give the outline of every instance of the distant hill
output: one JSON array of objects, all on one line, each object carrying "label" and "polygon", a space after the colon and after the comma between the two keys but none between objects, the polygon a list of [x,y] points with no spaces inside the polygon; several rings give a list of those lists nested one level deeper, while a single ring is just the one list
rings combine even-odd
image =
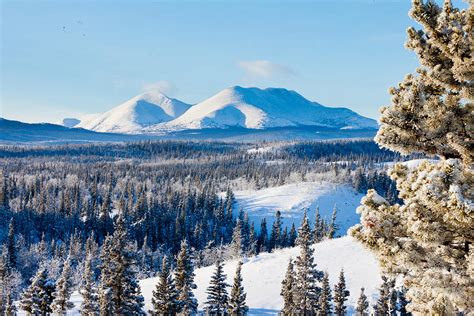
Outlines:
[{"label": "distant hill", "polygon": [[69,143],[100,142],[108,142],[129,141],[143,139],[144,137],[129,135],[106,133],[100,133],[80,128],[70,128],[58,125],[46,123],[33,123],[33,124],[0,118],[0,142],[5,143]]}]

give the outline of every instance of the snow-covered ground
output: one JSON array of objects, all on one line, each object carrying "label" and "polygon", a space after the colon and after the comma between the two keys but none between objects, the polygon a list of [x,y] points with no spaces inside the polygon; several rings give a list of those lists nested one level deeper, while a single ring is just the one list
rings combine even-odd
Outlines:
[{"label": "snow-covered ground", "polygon": [[319,207],[319,211],[323,218],[329,220],[334,207],[338,208],[337,221],[340,235],[345,235],[348,228],[359,222],[359,216],[355,210],[360,204],[363,194],[358,193],[350,186],[321,181],[322,182],[304,182],[291,184],[258,190],[252,190],[238,191],[234,192],[236,199],[235,211],[237,212],[241,209],[248,213],[249,217],[254,223],[257,230],[259,230],[261,220],[265,217],[269,226],[273,221],[276,211],[280,209],[283,219],[283,224],[290,226],[293,222],[297,228],[302,220],[304,209],[308,208],[308,216],[311,222],[314,222],[316,208]]},{"label": "snow-covered ground", "polygon": [[[350,296],[347,302],[350,315],[356,304],[361,287],[365,287],[369,300],[374,304],[380,277],[378,265],[374,257],[365,249],[348,236],[315,244],[315,260],[319,270],[328,271],[332,289],[341,269],[345,271],[347,286],[350,292]],[[247,295],[247,303],[250,308],[250,315],[276,315],[281,308],[283,303],[280,293],[281,285],[289,259],[295,258],[300,250],[296,247],[276,251],[272,253],[265,253],[244,260],[242,268],[243,282]],[[197,287],[195,294],[198,300],[200,309],[202,309],[206,300],[206,289],[209,283],[211,276],[214,271],[214,266],[195,269],[195,280]],[[157,282],[157,278],[151,278],[140,281],[141,291],[144,296],[146,310],[151,308],[152,293]],[[237,260],[225,262],[224,271],[227,275],[227,282],[232,285]],[[81,301],[79,294],[74,293],[72,299],[77,308],[69,313],[76,316]]]}]

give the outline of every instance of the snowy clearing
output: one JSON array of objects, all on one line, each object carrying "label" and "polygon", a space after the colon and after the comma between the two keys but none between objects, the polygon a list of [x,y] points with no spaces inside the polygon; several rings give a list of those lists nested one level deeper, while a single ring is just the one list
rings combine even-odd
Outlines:
[{"label": "snowy clearing", "polygon": [[258,190],[252,190],[238,191],[234,192],[236,199],[235,211],[237,212],[241,209],[248,213],[250,220],[254,222],[255,228],[259,231],[261,219],[265,217],[269,226],[273,222],[276,210],[280,210],[283,218],[283,225],[291,226],[294,223],[298,228],[303,217],[304,209],[308,207],[308,216],[310,221],[314,221],[316,207],[319,207],[319,211],[323,218],[329,220],[334,207],[338,208],[337,221],[339,228],[339,234],[345,235],[348,228],[359,222],[359,216],[356,212],[356,208],[360,205],[360,201],[364,195],[356,192],[353,188],[349,186],[322,181],[323,182],[304,182],[291,184]]}]

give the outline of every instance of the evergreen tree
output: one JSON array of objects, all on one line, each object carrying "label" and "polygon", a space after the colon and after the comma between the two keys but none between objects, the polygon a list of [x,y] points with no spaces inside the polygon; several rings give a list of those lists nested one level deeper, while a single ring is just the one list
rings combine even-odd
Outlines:
[{"label": "evergreen tree", "polygon": [[329,278],[328,273],[325,273],[323,278],[322,280],[322,284],[321,293],[319,297],[319,307],[317,313],[318,316],[328,316],[332,314],[332,307],[331,302],[332,298],[330,285],[329,282]]},{"label": "evergreen tree", "polygon": [[390,315],[390,298],[394,282],[396,281],[392,280],[391,280],[385,276],[382,276],[382,284],[379,289],[379,296],[375,306],[374,305],[374,310],[376,315]]},{"label": "evergreen tree", "polygon": [[196,313],[198,304],[196,299],[193,294],[192,290],[198,288],[194,282],[194,268],[189,250],[187,240],[182,240],[180,251],[178,255],[176,268],[175,273],[175,278],[176,288],[179,294],[178,298],[180,305],[180,313],[184,315],[191,315]]},{"label": "evergreen tree", "polygon": [[68,257],[65,262],[63,266],[62,272],[56,284],[56,290],[54,294],[54,300],[52,304],[52,309],[55,314],[61,315],[66,314],[67,310],[68,310],[74,307],[74,303],[71,302],[70,299],[73,289],[72,279],[71,262],[70,257]]},{"label": "evergreen tree", "polygon": [[296,312],[301,314],[308,315],[316,313],[318,309],[318,301],[321,290],[319,283],[323,277],[323,273],[317,270],[314,261],[314,250],[311,246],[313,242],[311,236],[311,231],[306,213],[305,212],[301,226],[298,233],[297,244],[300,248],[300,254],[295,261],[296,272],[295,291],[294,293]]},{"label": "evergreen tree", "polygon": [[82,316],[94,316],[98,315],[99,309],[98,301],[98,297],[96,287],[94,280],[94,270],[92,264],[92,257],[90,253],[86,256],[85,266],[83,280],[83,285],[80,291],[82,298],[81,310],[80,311]]},{"label": "evergreen tree", "polygon": [[179,294],[177,290],[171,273],[170,268],[166,255],[163,259],[162,266],[161,270],[159,274],[159,280],[153,292],[152,303],[154,309],[149,311],[150,314],[159,316],[162,315],[176,315],[182,308],[181,304],[178,298]]},{"label": "evergreen tree", "polygon": [[51,305],[53,301],[53,293],[55,289],[55,285],[53,281],[47,278],[46,268],[40,268],[37,272],[35,276],[33,277],[32,282],[22,295],[20,303],[21,309],[31,314],[38,315],[47,315],[52,312]]},{"label": "evergreen tree", "polygon": [[336,223],[337,213],[337,209],[338,208],[334,207],[328,229],[327,233],[327,237],[330,239],[333,239],[336,235],[336,234],[338,227]]},{"label": "evergreen tree", "polygon": [[242,228],[241,221],[238,219],[235,226],[233,231],[232,236],[231,248],[233,256],[234,256],[238,258],[242,256],[243,252],[243,247]]},{"label": "evergreen tree", "polygon": [[118,218],[116,228],[113,236],[106,238],[103,256],[101,282],[99,294],[100,309],[101,315],[110,315],[110,313],[117,315],[143,315],[142,306],[143,308],[143,298],[140,293],[140,289],[136,278],[135,261],[134,255],[128,242],[123,216],[121,213]]},{"label": "evergreen tree", "polygon": [[296,243],[297,235],[296,229],[294,224],[293,222],[289,235],[289,239],[288,246],[290,247],[294,247]]},{"label": "evergreen tree", "polygon": [[356,312],[356,316],[368,316],[369,314],[369,303],[367,297],[364,292],[364,288],[361,288],[360,296],[359,297],[357,303]]},{"label": "evergreen tree", "polygon": [[345,302],[351,293],[346,289],[346,284],[345,279],[344,272],[345,271],[341,270],[339,277],[338,283],[335,285],[334,290],[334,309],[335,315],[340,316],[342,316],[346,314],[346,309]]},{"label": "evergreen tree", "polygon": [[17,265],[17,257],[15,241],[15,235],[14,222],[13,217],[10,221],[9,228],[7,244],[8,256],[8,265],[9,269],[16,269]]},{"label": "evergreen tree", "polygon": [[281,237],[282,233],[281,231],[282,227],[281,216],[281,212],[277,210],[275,217],[275,219],[273,223],[269,241],[269,247],[268,251],[271,251],[276,248],[280,248],[281,246]]},{"label": "evergreen tree", "polygon": [[267,243],[268,235],[266,219],[265,217],[261,220],[260,233],[258,243],[258,252],[265,252],[268,250],[267,247]]},{"label": "evergreen tree", "polygon": [[314,233],[313,231],[314,242],[317,243],[321,241],[325,235],[322,223],[322,221],[319,210],[319,206],[318,208],[316,208],[315,214]]},{"label": "evergreen tree", "polygon": [[5,303],[6,303],[4,312],[6,316],[14,316],[16,315],[17,309],[15,305],[13,300],[11,291],[9,291],[6,296],[6,298]]},{"label": "evergreen tree", "polygon": [[407,287],[408,309],[417,314],[438,314],[453,315],[457,313],[474,313],[474,301],[472,297],[472,246],[474,242],[473,191],[474,183],[472,135],[473,128],[474,90],[471,85],[474,80],[473,43],[473,2],[469,1],[468,8],[462,10],[455,8],[449,0],[441,7],[434,1],[413,0],[410,16],[422,26],[424,30],[417,30],[413,27],[408,28],[407,47],[415,52],[421,65],[414,74],[408,74],[398,86],[389,90],[392,97],[391,105],[382,109],[381,125],[375,139],[379,146],[405,154],[419,153],[429,157],[438,156],[438,161],[424,161],[415,166],[396,164],[389,173],[396,185],[403,203],[392,205],[373,190],[369,191],[358,210],[361,214],[361,224],[351,229],[351,234],[374,252],[378,258],[384,272],[402,274]]},{"label": "evergreen tree", "polygon": [[285,276],[284,280],[282,282],[282,287],[280,295],[283,297],[284,302],[284,306],[281,312],[284,315],[293,315],[295,311],[295,302],[294,298],[295,286],[294,269],[292,260],[290,258],[288,265]]},{"label": "evergreen tree", "polygon": [[239,260],[237,267],[233,285],[231,290],[231,294],[229,302],[229,306],[228,310],[230,315],[246,315],[248,311],[248,307],[246,304],[246,294],[242,283],[243,281],[241,273],[242,262]]},{"label": "evergreen tree", "polygon": [[206,303],[206,312],[210,315],[226,315],[228,307],[228,300],[227,287],[229,286],[226,282],[226,276],[223,271],[223,267],[222,263],[219,259],[216,263],[216,269],[214,273],[211,278],[210,284],[206,292],[208,294]]}]

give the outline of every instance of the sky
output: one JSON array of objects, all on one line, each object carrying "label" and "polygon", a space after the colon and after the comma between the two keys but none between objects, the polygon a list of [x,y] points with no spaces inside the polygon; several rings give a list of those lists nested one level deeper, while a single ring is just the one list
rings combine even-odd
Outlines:
[{"label": "sky", "polygon": [[1,0],[1,22],[0,117],[30,122],[57,122],[62,118],[106,111],[138,94],[151,89],[155,89],[188,103],[197,103],[230,86],[281,87],[297,91],[307,98],[327,106],[348,107],[363,115],[374,118],[379,118],[379,108],[390,103],[388,88],[395,85],[417,66],[416,55],[404,48],[407,27],[416,24],[408,18],[410,0],[242,1],[153,1],[149,0],[83,1]]}]

